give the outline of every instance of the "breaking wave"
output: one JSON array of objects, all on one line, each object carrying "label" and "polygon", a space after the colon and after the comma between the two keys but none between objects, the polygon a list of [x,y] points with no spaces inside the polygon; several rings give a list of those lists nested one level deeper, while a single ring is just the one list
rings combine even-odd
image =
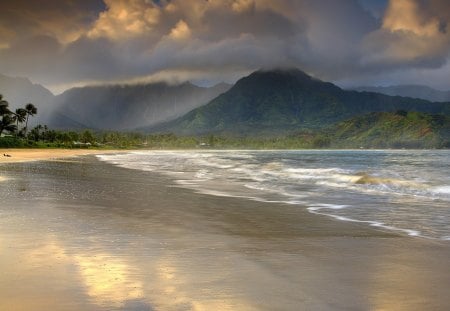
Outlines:
[{"label": "breaking wave", "polygon": [[412,236],[420,236],[448,240],[450,224],[450,189],[448,173],[450,155],[449,151],[259,151],[144,151],[113,155],[98,155],[101,160],[126,168],[162,173],[173,178],[180,187],[189,188],[201,193],[218,196],[229,196],[267,202],[281,202],[306,207],[309,212],[327,216],[343,221],[361,222],[379,228],[400,231]]}]

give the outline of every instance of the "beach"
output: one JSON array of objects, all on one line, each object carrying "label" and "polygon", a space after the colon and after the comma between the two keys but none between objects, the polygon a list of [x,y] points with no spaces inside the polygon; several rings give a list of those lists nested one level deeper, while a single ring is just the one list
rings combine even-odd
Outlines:
[{"label": "beach", "polygon": [[12,156],[0,161],[0,295],[0,310],[445,310],[450,303],[448,292],[450,284],[450,243],[446,241],[413,237],[360,223],[340,221],[311,213],[294,205],[203,194],[179,186],[172,179],[160,174],[117,167],[99,160],[93,155],[115,151],[75,150],[38,150],[34,151],[0,150]]},{"label": "beach", "polygon": [[109,150],[87,149],[23,149],[4,149],[0,148],[0,163],[5,163],[24,162],[44,160],[48,161],[51,160],[55,160],[63,158],[72,157],[83,155],[96,154],[117,153],[121,151],[115,150]]}]

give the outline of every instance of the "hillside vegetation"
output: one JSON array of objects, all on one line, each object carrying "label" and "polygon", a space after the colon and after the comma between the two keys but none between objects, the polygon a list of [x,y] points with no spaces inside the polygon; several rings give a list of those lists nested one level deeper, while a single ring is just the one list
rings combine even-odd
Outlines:
[{"label": "hillside vegetation", "polygon": [[332,127],[329,131],[330,145],[335,147],[342,146],[353,148],[363,147],[366,148],[450,148],[450,117],[441,115],[433,115],[415,112],[398,111],[394,113],[381,112],[377,113],[371,113],[342,122]]},{"label": "hillside vegetation", "polygon": [[435,114],[450,112],[450,103],[433,103],[425,100],[402,97],[395,97],[374,93],[346,91],[330,83],[317,80],[297,69],[287,70],[258,71],[240,80],[227,92],[221,95],[206,105],[193,110],[184,116],[171,122],[150,128],[149,131],[164,132],[172,132],[185,135],[195,135],[212,133],[216,134],[245,135],[277,135],[305,129],[322,129],[340,121],[368,113],[373,112],[404,110],[409,111],[416,111]]}]

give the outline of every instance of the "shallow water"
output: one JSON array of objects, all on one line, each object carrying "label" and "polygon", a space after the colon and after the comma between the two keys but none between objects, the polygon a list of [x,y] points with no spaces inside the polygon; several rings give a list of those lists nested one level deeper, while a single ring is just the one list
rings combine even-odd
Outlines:
[{"label": "shallow water", "polygon": [[100,159],[125,168],[162,173],[176,180],[179,186],[192,189],[203,194],[238,197],[269,202],[281,202],[298,205],[300,209],[306,207],[310,212],[329,216],[341,221],[362,222],[369,225],[405,233],[414,236],[446,240],[450,240],[450,150],[431,151],[405,150],[397,151],[385,150],[369,151],[363,150],[339,151],[207,151],[147,151],[116,155],[101,155]]},{"label": "shallow water", "polygon": [[[448,291],[450,276],[446,272],[449,264],[450,250],[446,242],[414,239],[376,230],[368,230],[365,225],[335,221],[308,213],[298,204],[274,204],[258,202],[281,199],[279,193],[263,191],[267,196],[255,196],[262,191],[241,186],[255,181],[246,175],[238,180],[239,187],[226,179],[223,184],[204,183],[217,186],[208,189],[224,195],[235,195],[238,187],[243,197],[253,190],[254,200],[196,194],[185,186],[200,190],[196,182],[201,176],[195,166],[191,166],[190,178],[172,178],[150,172],[116,167],[91,157],[86,157],[64,162],[41,162],[0,165],[0,173],[4,178],[0,185],[0,310],[256,310],[344,310],[389,309],[404,310],[423,309],[444,310],[448,305]],[[231,158],[258,164],[251,154],[234,154]],[[269,172],[279,168],[271,155],[266,167]],[[214,152],[207,161],[216,167],[230,164],[212,161],[218,156]],[[170,152],[162,155],[175,164]],[[186,163],[189,152],[178,163]],[[145,155],[150,163],[156,163]]]}]

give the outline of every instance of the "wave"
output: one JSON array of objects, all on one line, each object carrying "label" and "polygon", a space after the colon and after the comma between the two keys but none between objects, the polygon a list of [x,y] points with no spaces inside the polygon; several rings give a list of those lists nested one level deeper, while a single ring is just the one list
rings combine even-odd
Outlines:
[{"label": "wave", "polygon": [[379,228],[383,228],[392,231],[399,231],[407,234],[407,235],[415,237],[430,238],[426,236],[422,235],[420,231],[410,229],[406,229],[393,226],[387,225],[381,222],[369,220],[360,220],[343,216],[339,216],[334,214],[329,213],[319,212],[323,209],[331,209],[333,210],[346,208],[349,206],[341,205],[335,205],[325,204],[327,205],[322,204],[321,206],[315,206],[306,208],[312,213],[318,215],[327,216],[336,219],[336,220],[352,222],[363,223],[369,224],[371,226]]},{"label": "wave", "polygon": [[[367,165],[374,155],[380,157],[383,153],[370,154],[362,158],[352,158],[347,153],[344,159],[341,153],[331,157],[326,153],[313,153],[226,151],[189,152],[183,151],[146,151],[117,155],[99,155],[98,159],[126,168],[158,172],[174,178],[179,186],[192,189],[197,192],[209,195],[235,197],[265,202],[277,202],[305,206],[311,213],[323,215],[342,221],[362,222],[376,227],[403,232],[412,236],[425,236],[442,238],[448,235],[436,219],[440,219],[440,213],[450,200],[450,186],[441,183],[447,179],[438,167],[432,172],[422,170],[419,174],[409,158],[402,159],[401,167],[397,158],[394,164],[379,162]],[[410,227],[409,215],[415,215],[416,228]],[[358,160],[364,165],[355,165]],[[429,163],[439,163],[434,160]],[[421,165],[426,161],[422,159]]]}]

